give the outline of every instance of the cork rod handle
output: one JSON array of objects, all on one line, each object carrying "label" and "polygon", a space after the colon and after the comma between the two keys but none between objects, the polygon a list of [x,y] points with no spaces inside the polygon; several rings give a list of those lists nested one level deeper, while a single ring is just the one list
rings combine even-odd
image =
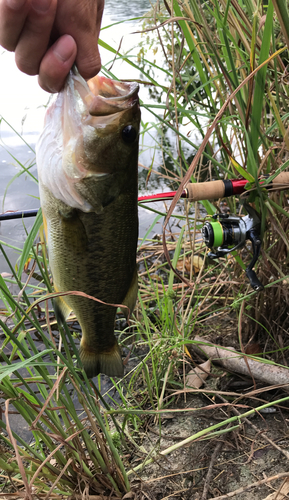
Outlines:
[{"label": "cork rod handle", "polygon": [[[226,192],[225,194],[225,183],[221,180],[217,180],[219,181],[214,181],[198,183],[189,183],[186,187],[186,197],[189,201],[212,200],[217,199],[236,194],[236,192],[232,192],[229,194]],[[268,187],[273,185],[276,189],[280,183],[280,189],[289,189],[289,172],[282,172],[276,177]],[[238,192],[244,192],[242,190]],[[288,186],[287,188],[286,183]]]},{"label": "cork rod handle", "polygon": [[225,197],[224,196],[225,190],[225,186],[222,180],[214,181],[199,183],[191,183],[186,186],[187,197],[190,201],[211,200]]}]

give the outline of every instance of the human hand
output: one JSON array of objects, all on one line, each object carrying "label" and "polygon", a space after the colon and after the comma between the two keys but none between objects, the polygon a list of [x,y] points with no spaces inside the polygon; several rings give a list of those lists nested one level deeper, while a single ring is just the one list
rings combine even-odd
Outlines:
[{"label": "human hand", "polygon": [[101,64],[98,46],[98,39],[104,5],[104,0],[0,0],[0,44],[9,51],[15,51],[16,64],[21,71],[30,75],[39,75],[39,85],[48,92],[58,92],[63,87],[66,77],[75,61],[81,75],[86,79],[93,77],[100,71]]}]

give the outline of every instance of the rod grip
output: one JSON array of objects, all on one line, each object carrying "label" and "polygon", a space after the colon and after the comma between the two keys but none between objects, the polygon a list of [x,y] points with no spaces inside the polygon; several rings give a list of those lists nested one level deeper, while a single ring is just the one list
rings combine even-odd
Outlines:
[{"label": "rod grip", "polygon": [[215,181],[196,183],[190,183],[186,186],[187,198],[189,201],[212,200],[216,199],[223,198],[225,193],[225,186],[224,181],[220,180]]}]

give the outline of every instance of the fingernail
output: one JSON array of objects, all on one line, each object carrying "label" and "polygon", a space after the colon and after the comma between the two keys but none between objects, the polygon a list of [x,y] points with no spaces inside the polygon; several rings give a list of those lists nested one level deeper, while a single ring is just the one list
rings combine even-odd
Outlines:
[{"label": "fingernail", "polygon": [[51,0],[32,0],[32,2],[31,4],[34,10],[40,13],[44,13],[48,11],[51,3]]},{"label": "fingernail", "polygon": [[26,0],[6,0],[6,5],[10,8],[14,10],[18,10],[22,8],[26,2]]},{"label": "fingernail", "polygon": [[66,62],[73,55],[75,48],[75,43],[73,38],[69,35],[64,35],[55,45],[53,51],[56,57],[62,62]]}]

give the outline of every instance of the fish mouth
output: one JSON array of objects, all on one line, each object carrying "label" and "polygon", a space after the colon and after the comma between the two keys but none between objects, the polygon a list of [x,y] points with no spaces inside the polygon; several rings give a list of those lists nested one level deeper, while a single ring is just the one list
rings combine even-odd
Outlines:
[{"label": "fish mouth", "polygon": [[[97,75],[86,82],[80,77],[79,73],[76,75],[74,69],[74,83],[75,89],[79,94],[87,108],[88,115],[91,117],[108,117],[129,109],[138,104],[138,96],[139,86],[135,83],[115,81],[105,77]],[[97,122],[95,122],[93,126],[97,126]],[[104,123],[102,120],[102,126]]]},{"label": "fish mouth", "polygon": [[[63,89],[48,109],[45,118],[45,126],[37,145],[37,160],[39,177],[42,193],[44,193],[44,187],[58,200],[68,206],[85,212],[101,210],[103,200],[99,201],[101,190],[106,190],[112,176],[120,170],[121,165],[137,156],[140,113],[138,95],[139,86],[135,83],[114,81],[98,75],[87,82],[80,75],[77,68],[73,68],[68,77]],[[118,188],[112,192],[115,198]],[[93,201],[89,191],[93,191]]]}]

